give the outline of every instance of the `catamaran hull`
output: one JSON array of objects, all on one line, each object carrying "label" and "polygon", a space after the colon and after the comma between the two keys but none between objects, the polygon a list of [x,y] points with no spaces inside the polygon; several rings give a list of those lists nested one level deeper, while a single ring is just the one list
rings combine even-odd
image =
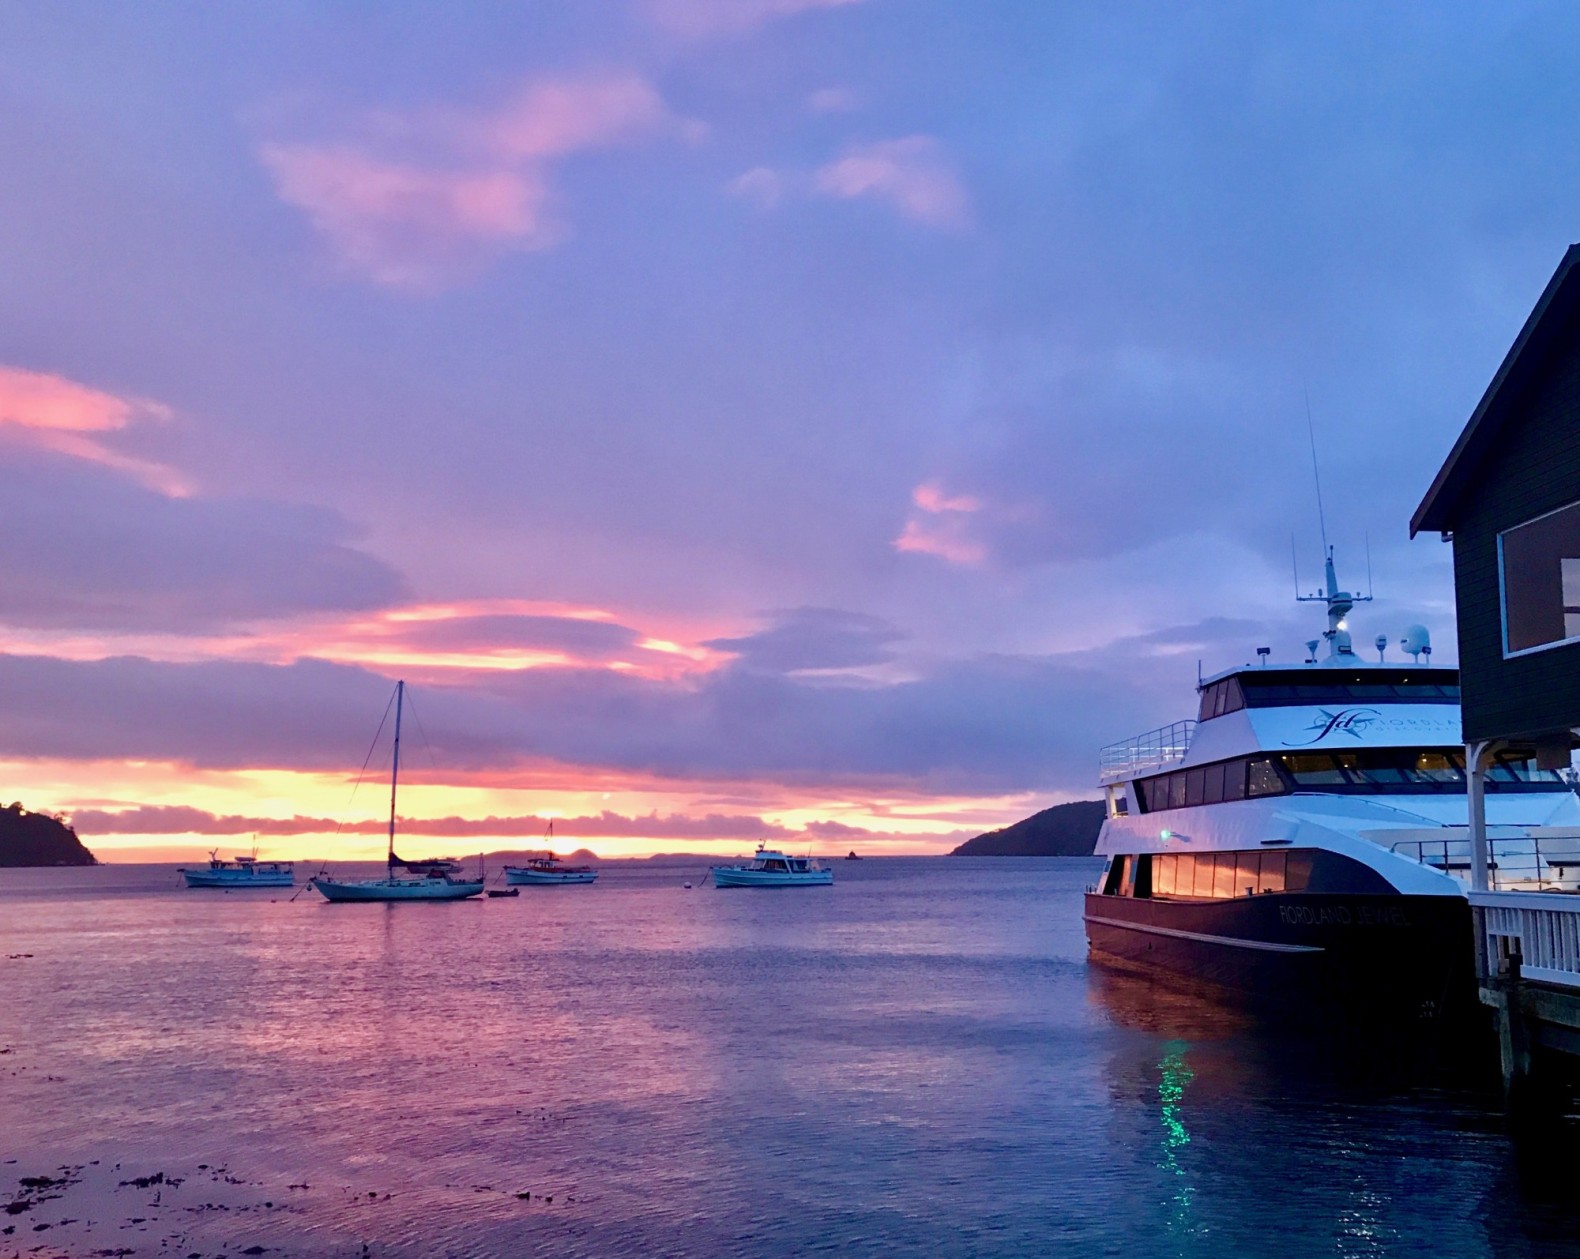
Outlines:
[{"label": "catamaran hull", "polygon": [[773,887],[828,886],[833,884],[833,871],[826,870],[796,873],[715,867],[711,871],[716,888],[745,887]]},{"label": "catamaran hull", "polygon": [[227,889],[244,888],[274,888],[294,886],[294,876],[289,872],[274,874],[233,875],[204,871],[182,870],[187,887],[196,888],[222,887]]},{"label": "catamaran hull", "polygon": [[535,885],[592,884],[597,878],[597,871],[573,872],[568,871],[548,872],[512,867],[506,867],[505,871],[507,884],[516,885]]},{"label": "catamaran hull", "polygon": [[1248,1004],[1321,1011],[1340,1009],[1347,1018],[1374,1017],[1411,1020],[1461,1014],[1475,1000],[1470,909],[1464,897],[1445,896],[1318,894],[1277,894],[1209,901],[1181,901],[1088,894],[1085,903],[1086,930],[1093,959],[1188,978]]},{"label": "catamaran hull", "polygon": [[312,884],[328,901],[336,903],[357,902],[433,901],[466,899],[481,894],[484,888],[483,881],[416,880],[408,882],[342,882],[326,879],[312,879]]}]

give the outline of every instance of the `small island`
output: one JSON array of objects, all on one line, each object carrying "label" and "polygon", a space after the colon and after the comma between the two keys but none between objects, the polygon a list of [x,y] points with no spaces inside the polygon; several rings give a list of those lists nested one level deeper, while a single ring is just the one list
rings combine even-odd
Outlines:
[{"label": "small island", "polygon": [[1104,801],[1077,801],[1053,806],[1009,826],[977,836],[954,849],[950,855],[983,856],[1086,856],[1092,855],[1105,812]]},{"label": "small island", "polygon": [[58,816],[28,811],[18,802],[0,809],[0,868],[64,866],[90,866],[99,864],[96,858],[81,842],[73,829]]}]

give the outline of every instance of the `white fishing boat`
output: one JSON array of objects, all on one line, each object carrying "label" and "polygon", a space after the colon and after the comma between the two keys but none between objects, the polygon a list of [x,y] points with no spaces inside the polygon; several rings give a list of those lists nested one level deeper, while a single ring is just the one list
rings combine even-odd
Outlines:
[{"label": "white fishing boat", "polygon": [[217,850],[211,850],[208,866],[201,868],[179,868],[187,886],[193,888],[268,888],[289,887],[294,885],[294,866],[292,862],[271,861],[259,862],[256,855],[236,857],[230,860],[220,859]]},{"label": "white fishing boat", "polygon": [[750,864],[711,867],[715,888],[738,887],[771,887],[824,886],[833,884],[833,871],[810,857],[797,857],[766,849],[760,844]]},{"label": "white fishing boat", "polygon": [[591,884],[597,879],[597,870],[589,866],[567,866],[551,852],[543,857],[530,858],[521,866],[506,865],[504,869],[507,885],[546,885]]},{"label": "white fishing boat", "polygon": [[[551,847],[541,856],[528,858],[522,866],[505,865],[504,869],[507,885],[549,885],[590,884],[597,879],[597,870],[589,866],[568,866],[555,856]],[[545,838],[552,842],[554,824],[550,821]]]},{"label": "white fishing boat", "polygon": [[[395,719],[386,877],[372,880],[341,880],[320,875],[311,880],[312,885],[330,902],[382,902],[424,900],[456,900],[480,895],[484,888],[483,876],[472,879],[461,876],[459,864],[449,858],[418,861],[403,860],[395,853],[396,809],[400,755],[401,720],[404,697],[404,681],[398,681],[395,696]],[[397,875],[396,870],[406,870],[406,875]]]}]

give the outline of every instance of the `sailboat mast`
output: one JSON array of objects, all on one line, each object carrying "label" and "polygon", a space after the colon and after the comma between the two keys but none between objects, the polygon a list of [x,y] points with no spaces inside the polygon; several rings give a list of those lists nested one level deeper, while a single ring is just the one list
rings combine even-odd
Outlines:
[{"label": "sailboat mast", "polygon": [[404,680],[397,682],[396,709],[396,721],[394,731],[390,811],[388,837],[387,868],[393,878],[394,858],[393,846],[396,822],[396,796],[398,780],[401,722],[404,687]]}]

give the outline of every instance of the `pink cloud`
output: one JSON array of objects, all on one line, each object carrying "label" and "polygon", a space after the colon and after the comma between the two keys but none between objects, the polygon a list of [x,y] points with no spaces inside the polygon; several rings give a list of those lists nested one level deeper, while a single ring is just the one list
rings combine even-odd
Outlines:
[{"label": "pink cloud", "polygon": [[676,122],[657,92],[639,75],[624,73],[592,78],[545,81],[528,86],[513,101],[483,121],[483,131],[501,155],[511,159],[539,160],[626,142],[666,130]]},{"label": "pink cloud", "polygon": [[969,198],[934,137],[919,135],[852,147],[840,158],[817,171],[814,186],[818,193],[844,199],[871,198],[886,201],[906,217],[929,227],[960,230],[970,226],[972,216]]},{"label": "pink cloud", "polygon": [[142,421],[163,422],[172,418],[169,408],[150,400],[112,395],[60,376],[0,365],[0,430],[30,445],[118,469],[167,494],[180,495],[186,491],[174,473],[163,465],[119,452],[105,438]]},{"label": "pink cloud", "polygon": [[372,121],[362,142],[264,143],[260,153],[282,200],[304,211],[347,269],[378,283],[394,287],[431,288],[465,277],[509,252],[546,249],[565,237],[567,229],[551,214],[553,166],[571,155],[667,134],[695,139],[701,125],[672,115],[657,92],[638,75],[623,71],[529,83],[500,107],[486,111],[424,110],[407,115],[385,112]]},{"label": "pink cloud", "polygon": [[951,563],[966,565],[980,564],[986,557],[986,548],[969,536],[970,517],[981,510],[981,500],[969,495],[950,496],[936,483],[928,482],[917,486],[912,493],[912,502],[924,515],[912,515],[893,545],[898,551],[934,555]]},{"label": "pink cloud", "polygon": [[546,217],[547,187],[536,172],[503,169],[472,171],[430,169],[378,160],[352,148],[270,144],[263,147],[262,158],[274,175],[281,199],[305,211],[316,228],[335,246],[344,265],[383,285],[422,287],[469,270],[507,248],[545,248],[559,237]]},{"label": "pink cloud", "polygon": [[865,0],[647,0],[643,7],[653,24],[668,32],[690,38],[742,34],[777,20],[816,10],[828,10],[852,6]]},{"label": "pink cloud", "polygon": [[962,531],[955,521],[927,522],[912,519],[907,522],[901,534],[892,544],[896,550],[910,553],[931,554],[952,563],[963,565],[974,565],[982,562],[986,555],[984,546],[962,536]]},{"label": "pink cloud", "polygon": [[969,495],[963,495],[951,498],[946,496],[941,488],[931,483],[925,483],[915,488],[912,497],[915,505],[930,513],[957,512],[969,513],[978,511],[981,505],[979,500]]}]

